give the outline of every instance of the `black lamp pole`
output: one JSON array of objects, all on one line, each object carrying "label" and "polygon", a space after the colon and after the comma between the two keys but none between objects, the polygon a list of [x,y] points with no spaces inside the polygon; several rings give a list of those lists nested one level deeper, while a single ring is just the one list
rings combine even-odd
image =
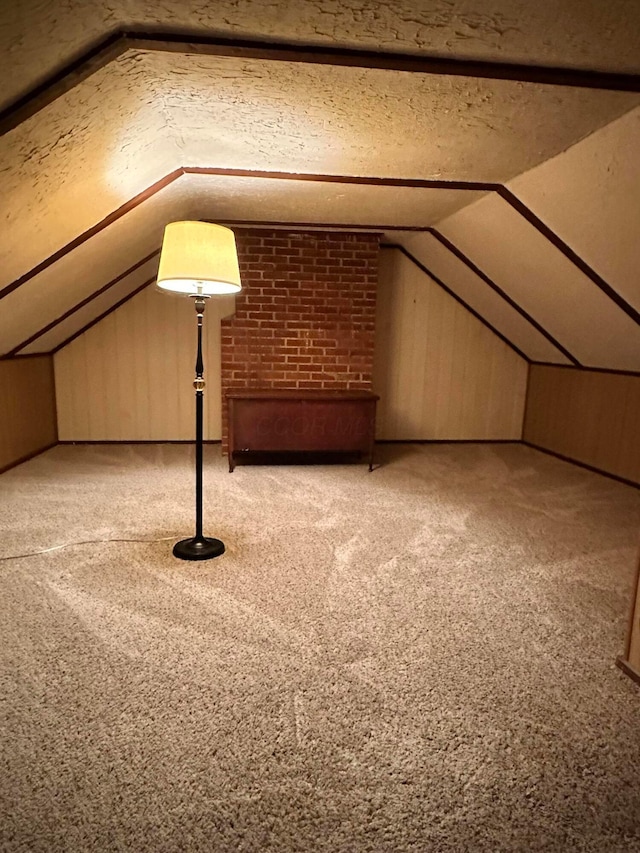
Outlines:
[{"label": "black lamp pole", "polygon": [[194,299],[197,316],[197,350],[194,386],[196,394],[196,434],[195,457],[195,496],[196,524],[195,537],[178,541],[174,546],[173,551],[174,556],[184,560],[203,560],[215,557],[224,553],[225,547],[221,540],[203,536],[203,398],[205,383],[203,376],[204,370],[202,351],[202,331],[204,311],[207,297],[198,294]]}]

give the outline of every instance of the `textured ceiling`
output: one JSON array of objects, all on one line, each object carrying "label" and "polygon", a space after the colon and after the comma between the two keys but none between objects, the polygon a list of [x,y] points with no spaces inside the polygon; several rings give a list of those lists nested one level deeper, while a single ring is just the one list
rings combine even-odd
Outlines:
[{"label": "textured ceiling", "polygon": [[189,155],[189,162],[208,164],[213,156],[223,165],[246,166],[250,160],[255,168],[501,182],[551,156],[640,102],[638,95],[556,87],[552,93],[547,86],[499,80],[485,80],[381,70],[158,54],[138,54],[126,75],[130,87],[153,93],[157,106],[163,108],[180,149]]},{"label": "textured ceiling", "polygon": [[[347,183],[313,183],[211,176],[199,181],[183,178],[147,209],[102,230],[69,254],[66,248],[156,182],[185,166],[270,172],[501,184],[545,161],[639,105],[639,94],[523,82],[268,59],[213,56],[182,44],[171,50],[128,49],[39,104],[40,109],[0,137],[3,196],[0,212],[0,291],[26,276],[30,281],[2,301],[0,353],[33,331],[35,298],[43,319],[59,313],[100,284],[100,264],[82,276],[92,257],[114,257],[109,276],[125,269],[117,260],[125,222],[140,222],[126,237],[127,264],[142,258],[161,221],[183,215],[234,220],[424,226],[433,224],[478,199],[481,189],[370,188]],[[588,0],[430,0],[387,3],[362,0],[293,0],[289,2],[148,0],[25,0],[0,6],[0,70],[4,78],[0,103],[7,107],[112,33],[127,30],[335,47],[605,71],[640,72],[640,2]],[[30,273],[58,251],[65,256],[39,275]],[[84,281],[69,282],[69,271]]]},{"label": "textured ceiling", "polygon": [[[402,227],[428,224],[436,212],[442,217],[481,195],[477,192],[361,186],[346,187],[340,184],[317,182],[300,182],[262,178],[236,178],[212,175],[183,175],[56,262],[43,270],[3,299],[0,314],[0,352],[9,351],[78,303],[124,270],[159,247],[165,222],[178,218],[200,218],[226,222],[232,220],[251,221],[258,207],[263,220],[277,223],[294,220],[302,206],[309,214],[308,223],[354,226],[364,223]],[[421,207],[426,212],[416,218],[416,207]]]},{"label": "textured ceiling", "polygon": [[[640,102],[636,93],[620,93],[522,83],[364,69],[162,53],[138,53],[121,57],[100,70],[0,139],[0,159],[3,165],[4,226],[0,238],[0,267],[3,279],[12,280],[167,173],[183,165],[274,171],[491,182],[503,182],[547,159]],[[424,200],[416,196],[415,218],[425,222]],[[302,204],[293,219],[310,218]],[[430,218],[435,222],[441,211],[436,206]]]},{"label": "textured ceiling", "polygon": [[470,58],[634,72],[640,72],[640,49],[639,4],[632,0],[470,0],[288,0],[189,0],[55,0],[16,0],[0,6],[0,71],[3,81],[2,99],[5,105],[112,30],[134,26],[148,29],[160,27],[241,38],[259,37],[270,40],[295,41],[311,44],[339,45]]}]

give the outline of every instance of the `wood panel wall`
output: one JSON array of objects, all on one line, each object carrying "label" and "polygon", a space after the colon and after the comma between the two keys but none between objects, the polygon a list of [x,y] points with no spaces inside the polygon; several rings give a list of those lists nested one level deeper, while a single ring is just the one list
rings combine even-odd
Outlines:
[{"label": "wood panel wall", "polygon": [[635,579],[634,595],[633,599],[625,657],[626,661],[640,680],[640,556]]},{"label": "wood panel wall", "polygon": [[[194,395],[193,384],[196,349],[196,312],[189,298],[163,293],[150,285],[54,355],[57,398],[59,437],[61,441],[133,441],[194,440]],[[220,317],[233,311],[233,296],[209,300],[205,310],[203,336],[206,384],[204,399],[204,440],[219,440],[221,436],[220,346]]]},{"label": "wood panel wall", "polygon": [[529,387],[523,438],[533,445],[622,478],[640,484],[640,376],[540,365],[531,365]]},{"label": "wood panel wall", "polygon": [[47,355],[35,358],[21,358],[0,360],[0,463],[0,472],[23,460],[32,456],[56,443],[56,401],[52,357]]},{"label": "wood panel wall", "polygon": [[377,438],[401,440],[519,440],[521,436],[527,379],[527,362],[399,251],[386,249],[381,251],[377,308],[374,389],[380,396]]}]

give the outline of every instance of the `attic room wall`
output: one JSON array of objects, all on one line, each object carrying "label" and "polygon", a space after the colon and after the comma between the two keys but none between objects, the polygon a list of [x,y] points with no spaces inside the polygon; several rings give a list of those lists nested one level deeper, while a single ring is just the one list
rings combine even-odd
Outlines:
[{"label": "attic room wall", "polygon": [[52,356],[44,355],[40,357],[20,358],[0,360],[0,462],[0,472],[55,444],[57,440],[56,427],[56,406]]},{"label": "attic room wall", "polygon": [[381,253],[377,311],[374,377],[374,389],[380,396],[378,416],[378,438],[400,440],[519,440],[521,436],[527,379],[527,362],[398,250],[385,248]]},{"label": "attic room wall", "polygon": [[[613,369],[607,373],[571,367],[565,353],[555,349],[530,326],[473,273],[430,234],[413,236],[403,242],[415,255],[535,361],[565,364],[566,368],[532,365],[524,438],[535,445],[634,482],[640,482],[639,446],[636,428],[640,418],[640,377],[614,371],[640,372],[640,329],[629,314],[572,264],[503,199],[493,193],[438,223],[435,230],[509,295],[584,367]],[[637,275],[637,199],[640,186],[640,162],[636,155],[640,141],[640,109],[635,109],[558,155],[515,179],[507,185],[553,232],[591,266],[633,309],[640,310],[640,280]]]},{"label": "attic room wall", "polygon": [[[527,370],[523,359],[398,252],[386,249],[379,252],[377,235],[269,232],[238,229],[237,237],[245,292],[237,298],[238,313],[221,323],[226,368],[220,364],[220,340],[212,300],[205,315],[207,392],[205,396],[207,439],[221,438],[220,381],[232,386],[372,387],[381,394],[378,437],[392,439],[520,439]],[[55,354],[60,439],[64,441],[147,440],[191,440],[193,436],[193,369],[195,338],[195,316],[188,301],[157,292],[151,285]],[[374,365],[375,289],[377,278],[380,258],[379,304]],[[314,292],[310,295],[290,286],[306,279]],[[290,323],[307,325],[292,336],[282,336]],[[306,253],[305,263],[293,262],[292,253]],[[289,293],[280,293],[286,281]]]},{"label": "attic room wall", "polygon": [[[629,313],[596,282],[580,269],[507,199],[494,192],[438,223],[435,230],[542,326],[553,340],[560,342],[570,357],[550,350],[546,354],[537,346],[529,345],[516,326],[517,314],[507,319],[499,317],[497,300],[480,313],[523,349],[533,361],[571,363],[571,356],[580,366],[635,371],[640,370],[640,327],[632,315],[640,309],[640,280],[637,275],[637,201],[640,188],[640,162],[636,153],[640,144],[640,107],[596,132],[559,155],[507,183],[507,189],[526,204],[536,218],[593,269],[631,309]],[[441,266],[426,243],[419,258],[428,266]],[[456,292],[464,288],[461,275],[453,271],[446,283]],[[475,285],[482,294],[489,289],[478,280]]]},{"label": "attic room wall", "polygon": [[509,182],[508,187],[626,299],[640,309],[640,280],[637,275],[638,259],[638,196],[640,192],[640,106],[600,129],[570,148]]},{"label": "attic room wall", "polygon": [[[632,305],[640,310],[640,280],[637,273],[638,194],[640,188],[640,161],[636,155],[640,145],[640,109],[635,109],[561,154],[512,181],[508,186]],[[574,460],[640,484],[640,442],[637,437],[640,420],[640,376],[533,365],[531,371],[524,435],[526,441]],[[619,347],[614,331],[599,317],[609,350],[613,355]],[[640,371],[640,348],[636,337],[631,354],[636,360],[618,366]],[[611,362],[591,362],[595,366],[612,366]]]},{"label": "attic room wall", "polygon": [[531,365],[523,439],[528,443],[635,483],[640,484],[640,376],[539,365]]},{"label": "attic room wall", "polygon": [[[221,364],[220,315],[230,315],[229,300],[210,300],[205,315],[206,350],[205,355],[205,439],[220,440],[222,387],[277,387],[369,388],[371,383],[378,248],[378,235],[323,232],[293,232],[264,229],[238,229],[236,233],[243,290],[237,298],[237,314],[223,322],[224,364]],[[193,440],[193,366],[195,358],[195,313],[188,301],[162,294],[151,285],[55,354],[60,441]],[[228,306],[216,317],[216,305]]]},{"label": "attic room wall", "polygon": [[[161,292],[151,284],[56,353],[54,357],[57,395],[59,437],[62,441],[192,441],[194,437],[194,397],[193,384],[196,349],[196,314],[191,300]],[[205,312],[203,342],[205,363],[204,440],[219,440],[221,435],[220,386],[220,316],[233,309],[233,298],[226,297],[218,301],[210,300]]]}]

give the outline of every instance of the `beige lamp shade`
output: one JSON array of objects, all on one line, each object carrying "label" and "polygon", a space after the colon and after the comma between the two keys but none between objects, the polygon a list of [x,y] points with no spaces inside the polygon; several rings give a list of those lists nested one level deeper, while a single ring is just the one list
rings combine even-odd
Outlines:
[{"label": "beige lamp shade", "polygon": [[167,224],[165,228],[156,284],[162,289],[184,294],[202,295],[231,294],[241,291],[241,285],[234,232],[220,225],[197,221],[180,221]]}]

